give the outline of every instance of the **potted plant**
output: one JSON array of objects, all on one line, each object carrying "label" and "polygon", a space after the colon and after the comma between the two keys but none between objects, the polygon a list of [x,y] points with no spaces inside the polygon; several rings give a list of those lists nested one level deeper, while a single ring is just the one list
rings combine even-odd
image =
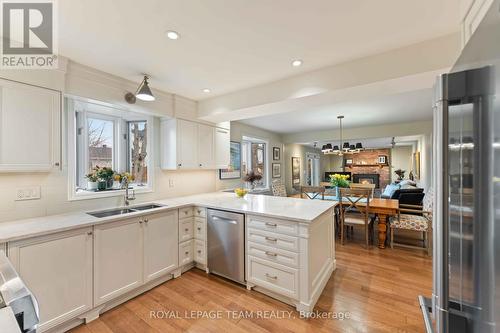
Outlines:
[{"label": "potted plant", "polygon": [[330,183],[333,188],[334,186],[335,192],[335,196],[338,201],[339,198],[339,188],[348,188],[350,183],[349,182],[349,175],[335,174],[331,175],[330,176]]},{"label": "potted plant", "polygon": [[97,190],[98,186],[98,178],[94,170],[92,172],[84,176],[87,180],[87,190],[92,191]]},{"label": "potted plant", "polygon": [[100,167],[96,166],[95,171],[96,175],[98,178],[98,190],[104,190],[112,187],[113,185],[113,176],[115,172],[110,168],[108,167]]},{"label": "potted plant", "polygon": [[406,170],[398,169],[393,172],[398,176],[397,182],[399,182],[403,180],[404,179]]},{"label": "potted plant", "polygon": [[262,175],[256,173],[252,170],[249,170],[251,171],[242,179],[247,183],[247,187],[251,190],[253,190],[255,187],[255,182],[259,181],[262,179]]}]

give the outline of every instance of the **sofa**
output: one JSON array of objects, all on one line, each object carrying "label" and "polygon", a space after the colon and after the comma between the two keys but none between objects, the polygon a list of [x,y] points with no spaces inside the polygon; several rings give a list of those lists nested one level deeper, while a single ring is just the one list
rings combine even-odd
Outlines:
[{"label": "sofa", "polygon": [[424,189],[413,186],[406,184],[391,184],[386,187],[381,195],[381,198],[394,199],[399,200],[400,204],[413,205],[422,205],[422,202],[425,195],[424,193]]}]

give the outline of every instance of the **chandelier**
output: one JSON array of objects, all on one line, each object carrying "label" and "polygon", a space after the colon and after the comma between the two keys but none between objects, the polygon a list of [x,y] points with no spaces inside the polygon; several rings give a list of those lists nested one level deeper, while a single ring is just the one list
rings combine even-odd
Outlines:
[{"label": "chandelier", "polygon": [[339,119],[340,134],[340,138],[339,145],[333,145],[330,143],[323,145],[321,150],[325,154],[330,154],[337,155],[341,156],[345,154],[353,154],[361,152],[364,149],[361,142],[352,145],[348,142],[343,142],[343,132],[342,121],[345,117],[341,115],[336,118]]}]

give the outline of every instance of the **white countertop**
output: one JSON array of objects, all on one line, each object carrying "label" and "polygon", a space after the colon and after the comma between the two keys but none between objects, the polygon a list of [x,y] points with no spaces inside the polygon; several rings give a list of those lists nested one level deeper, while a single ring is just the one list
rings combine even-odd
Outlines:
[{"label": "white countertop", "polygon": [[[289,198],[247,194],[244,198],[238,198],[234,193],[218,192],[208,193],[162,200],[156,200],[148,203],[157,203],[166,206],[160,208],[102,218],[97,218],[83,212],[75,212],[0,223],[0,243],[57,232],[100,224],[123,219],[133,217],[190,206],[198,206],[284,219],[299,222],[310,222],[337,204],[333,201],[310,200],[295,198]],[[110,209],[119,207],[109,207]],[[142,203],[137,205],[148,204]]]}]

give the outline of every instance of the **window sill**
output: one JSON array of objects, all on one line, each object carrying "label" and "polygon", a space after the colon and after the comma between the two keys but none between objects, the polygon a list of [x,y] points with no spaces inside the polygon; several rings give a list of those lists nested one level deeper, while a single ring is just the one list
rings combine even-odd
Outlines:
[{"label": "window sill", "polygon": [[[86,200],[103,198],[112,197],[125,196],[125,192],[124,188],[119,190],[113,190],[98,192],[82,190],[78,192],[74,192],[70,194],[69,201],[73,201]],[[143,187],[139,188],[129,189],[130,194],[133,190],[136,194],[150,193],[154,190],[150,187]]]}]

